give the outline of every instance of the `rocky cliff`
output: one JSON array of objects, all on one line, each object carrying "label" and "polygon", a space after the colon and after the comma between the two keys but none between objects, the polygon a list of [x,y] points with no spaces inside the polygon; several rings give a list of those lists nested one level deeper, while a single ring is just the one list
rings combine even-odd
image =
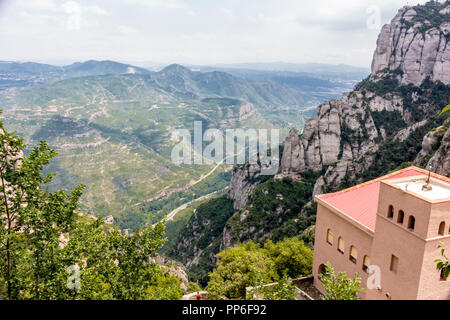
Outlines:
[{"label": "rocky cliff", "polygon": [[[213,239],[216,249],[221,250],[249,240],[260,242],[270,239],[276,241],[284,237],[299,236],[307,242],[312,242],[316,208],[312,201],[314,194],[330,192],[378,177],[401,166],[414,162],[419,166],[431,165],[434,171],[447,175],[450,165],[450,120],[446,121],[437,115],[450,100],[450,50],[448,46],[450,2],[440,3],[431,2],[424,6],[406,7],[400,10],[391,23],[383,27],[373,61],[372,74],[356,86],[353,92],[344,94],[341,99],[328,101],[317,108],[317,116],[307,122],[302,132],[293,128],[283,144],[280,171],[276,177],[262,177],[259,166],[243,165],[234,168],[228,198],[233,201],[234,212],[222,226],[220,235]],[[214,251],[207,251],[210,259]],[[220,246],[216,245],[220,238]]]},{"label": "rocky cliff", "polygon": [[390,24],[384,26],[378,39],[377,45],[372,64],[372,78],[378,77],[379,73],[396,72],[398,78],[402,84],[412,84],[418,87],[428,76],[434,81],[440,81],[448,85],[450,81],[450,49],[447,45],[450,26],[450,7],[448,1],[439,5],[429,3],[424,6],[405,7],[400,10]]},{"label": "rocky cliff", "polygon": [[430,169],[434,172],[446,176],[450,175],[450,119],[447,119],[443,125],[432,130],[424,137],[421,150],[414,163],[419,166],[423,166]]},{"label": "rocky cliff", "polygon": [[[371,76],[358,85],[353,92],[345,94],[339,101],[332,100],[318,107],[316,118],[308,121],[301,135],[294,128],[284,143],[284,151],[281,164],[283,173],[300,173],[310,170],[318,171],[326,170],[325,175],[317,181],[314,193],[321,193],[340,184],[346,178],[354,179],[360,176],[374,164],[377,157],[383,156],[382,146],[388,143],[407,144],[414,140],[415,150],[425,131],[440,121],[435,116],[448,101],[448,96],[450,77],[450,46],[448,46],[450,19],[450,6],[448,1],[442,4],[429,3],[424,6],[403,7],[389,25],[383,26],[374,56]],[[445,143],[440,152],[436,152],[434,163],[435,170],[442,159],[446,157]]]}]

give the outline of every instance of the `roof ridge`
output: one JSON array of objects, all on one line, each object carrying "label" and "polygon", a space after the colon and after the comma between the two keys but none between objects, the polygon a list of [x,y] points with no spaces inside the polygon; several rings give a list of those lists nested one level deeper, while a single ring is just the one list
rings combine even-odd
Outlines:
[{"label": "roof ridge", "polygon": [[[325,194],[319,195],[317,196],[319,197],[327,195],[327,196],[338,195],[346,193],[355,190],[359,189],[368,185],[370,185],[387,179],[393,176],[398,175],[411,170],[417,171],[423,174],[427,174],[430,172],[426,170],[415,166],[411,166],[406,168],[405,168],[395,171],[389,173],[385,175],[375,179],[359,184],[355,186],[332,193]],[[448,178],[435,173],[431,172],[431,176],[434,178],[450,183],[450,179]]]}]

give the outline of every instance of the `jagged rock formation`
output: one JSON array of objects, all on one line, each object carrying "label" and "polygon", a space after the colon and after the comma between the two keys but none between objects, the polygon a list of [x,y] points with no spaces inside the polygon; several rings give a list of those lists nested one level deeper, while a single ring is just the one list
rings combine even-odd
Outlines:
[{"label": "jagged rock formation", "polygon": [[372,78],[378,77],[380,72],[396,72],[398,78],[402,84],[412,84],[418,87],[429,75],[433,81],[440,81],[448,85],[450,81],[450,49],[447,45],[450,26],[450,7],[447,0],[444,4],[437,6],[428,4],[423,7],[405,7],[400,10],[390,24],[384,26],[378,39],[377,45],[372,64]]},{"label": "jagged rock formation", "polygon": [[[382,144],[392,140],[398,143],[408,144],[407,139],[415,135],[414,140],[422,139],[419,132],[432,128],[431,119],[441,108],[440,104],[446,102],[450,81],[450,47],[448,43],[450,27],[450,1],[443,3],[429,3],[423,6],[403,7],[389,25],[384,26],[379,37],[372,65],[372,75],[358,85],[353,92],[344,94],[340,100],[332,100],[319,106],[317,110],[317,117],[307,122],[301,135],[294,128],[284,142],[284,149],[281,161],[282,176],[296,176],[309,170],[326,172],[323,176],[317,180],[313,194],[319,194],[338,186],[346,178],[354,179],[373,165]],[[255,170],[249,173],[246,168],[237,168],[234,173],[229,195],[234,200],[236,209],[241,209],[246,206],[248,195],[254,187],[250,177],[259,175]],[[436,164],[445,157],[445,145],[440,152],[435,154]],[[439,97],[440,92],[444,92],[443,96]],[[445,170],[444,166],[438,170]]]},{"label": "jagged rock formation", "polygon": [[432,168],[431,170],[445,176],[450,176],[450,129],[448,129],[442,140],[441,144],[439,148],[434,155],[430,160],[427,166]]},{"label": "jagged rock formation", "polygon": [[251,165],[249,164],[243,165],[245,166],[235,168],[230,185],[229,198],[234,201],[234,210],[240,210],[246,206],[248,202],[248,198],[250,194],[257,185],[258,183],[258,178],[260,177],[261,169],[260,165],[256,164]]},{"label": "jagged rock formation", "polygon": [[[310,170],[317,171],[326,170],[325,176],[317,181],[314,194],[325,192],[325,186],[337,186],[347,175],[352,178],[368,169],[373,163],[381,144],[390,139],[401,143],[429,123],[429,115],[435,115],[439,110],[439,106],[433,97],[434,93],[423,88],[423,83],[429,81],[446,85],[450,84],[450,48],[448,44],[450,20],[449,13],[450,9],[449,2],[443,4],[428,4],[424,6],[402,8],[389,25],[384,26],[378,40],[378,44],[373,60],[371,76],[356,87],[355,91],[343,95],[342,99],[337,101],[333,100],[318,107],[316,118],[308,121],[301,136],[294,128],[284,143],[284,151],[281,163],[283,173],[300,173]],[[392,129],[387,113],[398,113],[404,123]],[[432,21],[426,19],[430,14],[439,16]],[[435,154],[440,160],[445,154]],[[400,87],[407,84],[411,87]],[[416,88],[411,90],[405,88]]]},{"label": "jagged rock formation", "polygon": [[439,174],[446,176],[450,175],[450,118],[443,125],[431,131],[423,138],[422,149],[415,161],[415,164],[424,166]]},{"label": "jagged rock formation", "polygon": [[[390,25],[384,27],[378,41],[377,51],[374,56],[372,74],[339,100],[332,100],[317,107],[317,117],[307,122],[302,133],[295,129],[291,130],[283,145],[280,173],[273,179],[263,180],[259,166],[244,165],[235,167],[228,197],[233,203],[236,212],[222,225],[219,250],[250,240],[259,241],[289,235],[312,239],[315,208],[312,199],[313,195],[329,192],[380,176],[407,162],[417,161],[420,166],[429,163],[436,172],[447,175],[450,165],[450,123],[441,127],[443,120],[437,116],[450,99],[450,49],[447,45],[449,36],[450,11],[449,0],[442,4],[429,2],[426,6],[406,7],[401,9]],[[278,190],[285,190],[280,198]],[[438,18],[429,20],[429,16],[436,17],[436,10]],[[269,186],[273,192],[265,192]],[[419,153],[424,138],[423,150]],[[295,194],[296,185],[300,190]],[[220,239],[214,238],[214,244]]]}]

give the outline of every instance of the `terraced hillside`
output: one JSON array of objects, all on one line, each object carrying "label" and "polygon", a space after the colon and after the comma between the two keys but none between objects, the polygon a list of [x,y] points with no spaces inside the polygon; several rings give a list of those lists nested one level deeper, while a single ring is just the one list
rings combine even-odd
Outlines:
[{"label": "terraced hillside", "polygon": [[[306,98],[303,91],[272,81],[263,81],[240,78],[224,72],[195,72],[179,65],[171,65],[159,72],[152,72],[126,65],[109,62],[89,62],[61,68],[31,64],[21,65],[10,64],[2,67],[18,74],[44,75],[41,79],[45,84],[37,82],[25,88],[15,87],[0,91],[1,107],[4,111],[2,116],[8,129],[17,131],[32,146],[45,139],[60,153],[48,170],[58,173],[52,188],[69,188],[78,184],[85,184],[87,189],[82,200],[83,209],[93,214],[103,216],[112,215],[116,217],[116,222],[122,229],[134,229],[147,223],[154,223],[175,208],[192,199],[225,188],[231,177],[225,172],[232,168],[209,166],[177,166],[170,159],[172,149],[178,141],[172,141],[172,132],[177,129],[188,129],[192,131],[194,121],[202,121],[204,130],[211,128],[223,130],[229,128],[265,128],[282,127],[280,108],[294,110],[300,115],[297,123],[300,127],[312,108],[301,108]],[[305,109],[305,118],[301,117],[301,111]]]}]

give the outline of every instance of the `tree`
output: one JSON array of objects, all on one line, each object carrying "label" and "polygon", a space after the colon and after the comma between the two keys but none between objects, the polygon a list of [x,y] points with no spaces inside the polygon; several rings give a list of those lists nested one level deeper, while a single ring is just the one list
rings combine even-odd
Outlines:
[{"label": "tree", "polygon": [[19,298],[20,294],[27,298],[39,299],[52,294],[48,293],[53,290],[55,274],[59,267],[55,255],[59,245],[61,235],[70,231],[72,228],[79,199],[82,193],[83,186],[77,187],[69,194],[61,190],[51,194],[45,185],[51,182],[53,174],[42,176],[42,170],[56,154],[45,142],[40,142],[39,146],[33,148],[28,156],[24,155],[25,144],[22,139],[6,131],[2,121],[0,121],[0,196],[1,200],[0,217],[0,226],[1,266],[2,274],[6,281],[7,299]]},{"label": "tree", "polygon": [[442,241],[438,247],[440,249],[440,253],[442,257],[441,259],[437,259],[434,261],[437,265],[436,266],[437,270],[443,273],[443,276],[446,280],[450,274],[450,262],[449,257],[446,256],[445,249],[445,245]]},{"label": "tree", "polygon": [[218,254],[219,261],[215,270],[210,273],[210,281],[208,282],[207,289],[210,297],[218,299],[224,296],[231,299],[245,299],[246,293],[246,287],[258,285],[258,282],[269,283],[274,282],[278,280],[275,265],[273,261],[266,251],[261,249],[260,246],[251,241],[246,244],[242,244],[237,247],[229,248]]},{"label": "tree", "polygon": [[44,142],[40,142],[39,146],[32,149],[27,157],[23,152],[26,147],[22,139],[6,131],[0,122],[0,298],[17,299],[51,300],[86,299],[94,300],[111,299],[179,299],[183,296],[178,278],[171,276],[163,266],[150,262],[150,258],[155,256],[166,240],[162,223],[137,231],[132,235],[123,235],[114,227],[106,226],[102,218],[95,219],[87,215],[77,212],[79,200],[82,194],[83,186],[77,187],[68,194],[62,190],[50,193],[47,186],[52,180],[54,174],[42,175],[43,167],[57,154]]},{"label": "tree", "polygon": [[263,282],[263,277],[259,276],[258,283],[248,294],[247,299],[252,300],[262,299],[265,300],[295,300],[296,290],[292,283],[292,279],[285,274],[278,282],[276,285],[268,285]]},{"label": "tree", "polygon": [[[63,254],[71,264],[79,266],[80,272],[80,288],[76,290],[66,289],[64,299],[91,300],[117,299],[124,300],[160,300],[167,299],[174,300],[181,299],[182,293],[179,279],[167,273],[164,267],[155,263],[149,263],[149,258],[154,257],[165,241],[164,234],[164,225],[161,223],[130,235],[121,234],[117,229],[105,225],[104,220],[100,218],[92,222],[80,222],[71,236]],[[66,278],[63,274],[61,287],[64,287],[64,282]]]},{"label": "tree", "polygon": [[275,264],[278,275],[280,278],[285,274],[292,278],[296,278],[308,275],[312,273],[313,252],[304,242],[295,237],[293,238],[287,238],[275,244],[271,240],[265,243],[264,247],[272,258]]},{"label": "tree", "polygon": [[333,267],[329,262],[325,266],[325,275],[319,275],[320,280],[324,283],[322,283],[323,288],[327,291],[327,295],[322,299],[327,300],[360,300],[357,294],[364,291],[360,289],[361,279],[357,273],[354,279],[351,279],[347,277],[346,273],[340,272],[336,275]]}]

